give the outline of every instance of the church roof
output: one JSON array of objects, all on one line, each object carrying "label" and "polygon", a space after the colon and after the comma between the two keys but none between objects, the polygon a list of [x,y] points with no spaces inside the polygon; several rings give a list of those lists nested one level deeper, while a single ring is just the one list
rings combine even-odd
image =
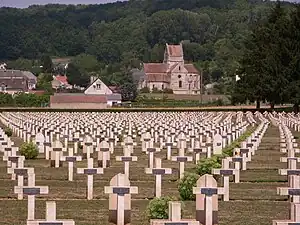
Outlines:
[{"label": "church roof", "polygon": [[200,74],[199,73],[199,72],[193,64],[186,64],[183,66],[187,69],[188,73]]},{"label": "church roof", "polygon": [[168,45],[167,43],[167,48],[169,56],[172,57],[183,57],[183,49],[181,44],[179,45]]},{"label": "church roof", "polygon": [[169,83],[171,81],[171,77],[170,74],[163,73],[159,74],[154,74],[148,73],[147,75],[146,73],[147,80],[146,78],[147,82],[162,82]]},{"label": "church roof", "polygon": [[149,73],[166,73],[168,69],[168,65],[163,63],[144,63],[144,71],[146,74]]}]

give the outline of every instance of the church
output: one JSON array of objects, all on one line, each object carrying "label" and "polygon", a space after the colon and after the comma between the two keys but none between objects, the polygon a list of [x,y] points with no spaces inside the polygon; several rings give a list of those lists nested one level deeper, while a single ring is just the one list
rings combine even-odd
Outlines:
[{"label": "church", "polygon": [[164,56],[164,61],[161,63],[143,63],[144,78],[140,80],[139,85],[139,90],[147,86],[151,91],[155,88],[159,90],[168,89],[172,89],[174,94],[200,94],[201,84],[201,73],[195,68],[193,64],[185,64],[184,59],[183,48],[182,44],[178,45],[172,45],[166,44]]}]

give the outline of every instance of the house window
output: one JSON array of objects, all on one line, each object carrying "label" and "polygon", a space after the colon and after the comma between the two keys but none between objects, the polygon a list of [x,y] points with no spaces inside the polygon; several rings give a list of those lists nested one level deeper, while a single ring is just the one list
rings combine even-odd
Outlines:
[{"label": "house window", "polygon": [[180,79],[179,84],[179,88],[182,88],[182,81]]},{"label": "house window", "polygon": [[164,84],[162,84],[162,89],[164,89]]},{"label": "house window", "polygon": [[101,89],[101,83],[97,83],[96,85],[96,89]]}]

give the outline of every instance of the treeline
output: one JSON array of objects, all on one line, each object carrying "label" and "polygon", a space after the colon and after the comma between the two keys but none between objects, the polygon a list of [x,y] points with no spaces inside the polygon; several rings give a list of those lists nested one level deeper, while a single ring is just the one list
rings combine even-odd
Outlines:
[{"label": "treeline", "polygon": [[[96,72],[102,71],[102,77],[106,77],[107,71],[112,76],[109,70],[115,73],[127,74],[130,68],[140,67],[141,62],[157,62],[162,60],[165,43],[176,44],[184,40],[185,60],[195,62],[196,66],[205,72],[205,83],[217,81],[226,84],[226,77],[233,76],[239,64],[239,60],[245,49],[244,42],[250,34],[250,27],[266,18],[275,2],[259,0],[151,0],[143,1],[133,0],[126,2],[121,2],[102,5],[75,6],[69,5],[58,5],[34,6],[24,9],[0,8],[0,60],[17,60],[18,58],[39,59],[45,54],[58,57],[75,56],[82,54],[90,55],[96,58],[100,65]],[[226,92],[225,88],[221,85],[221,91]],[[286,3],[286,8],[291,6]]]},{"label": "treeline", "polygon": [[39,95],[28,93],[30,94],[22,93],[18,93],[13,95],[6,93],[0,93],[0,107],[42,107],[49,106],[50,98],[50,96],[48,95]]},{"label": "treeline", "polygon": [[295,5],[290,11],[284,10],[279,0],[265,22],[253,27],[251,34],[248,39],[243,56],[240,61],[240,66],[237,73],[241,79],[237,81],[232,89],[232,101],[243,103],[249,101],[257,103],[257,108],[259,108],[261,102],[269,102],[272,108],[277,104],[292,103],[296,112],[299,112],[300,98],[300,9],[300,5]]}]

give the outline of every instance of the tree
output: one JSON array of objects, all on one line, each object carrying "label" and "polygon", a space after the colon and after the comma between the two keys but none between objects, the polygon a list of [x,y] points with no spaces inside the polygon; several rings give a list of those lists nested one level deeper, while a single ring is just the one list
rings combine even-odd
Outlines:
[{"label": "tree", "polygon": [[72,85],[76,85],[82,87],[87,87],[89,83],[90,79],[88,75],[86,74],[81,73],[78,67],[76,67],[73,63],[69,63],[68,66],[67,71],[66,71],[68,83]]},{"label": "tree", "polygon": [[53,69],[53,64],[51,59],[49,55],[45,55],[41,58],[41,62],[42,70],[44,73],[52,73]]},{"label": "tree", "polygon": [[265,23],[259,25],[254,28],[250,37],[246,44],[246,50],[241,61],[240,62],[241,66],[238,72],[241,79],[237,82],[232,95],[234,101],[240,100],[241,102],[245,102],[247,100],[257,102],[257,108],[260,108],[260,101],[264,101],[266,100],[270,102],[272,106],[277,103],[282,103],[286,97],[283,90],[286,86],[288,79],[286,74],[288,63],[284,62],[285,58],[290,56],[285,49],[286,41],[284,38],[286,34],[287,19],[286,14],[281,6],[279,0]]}]

